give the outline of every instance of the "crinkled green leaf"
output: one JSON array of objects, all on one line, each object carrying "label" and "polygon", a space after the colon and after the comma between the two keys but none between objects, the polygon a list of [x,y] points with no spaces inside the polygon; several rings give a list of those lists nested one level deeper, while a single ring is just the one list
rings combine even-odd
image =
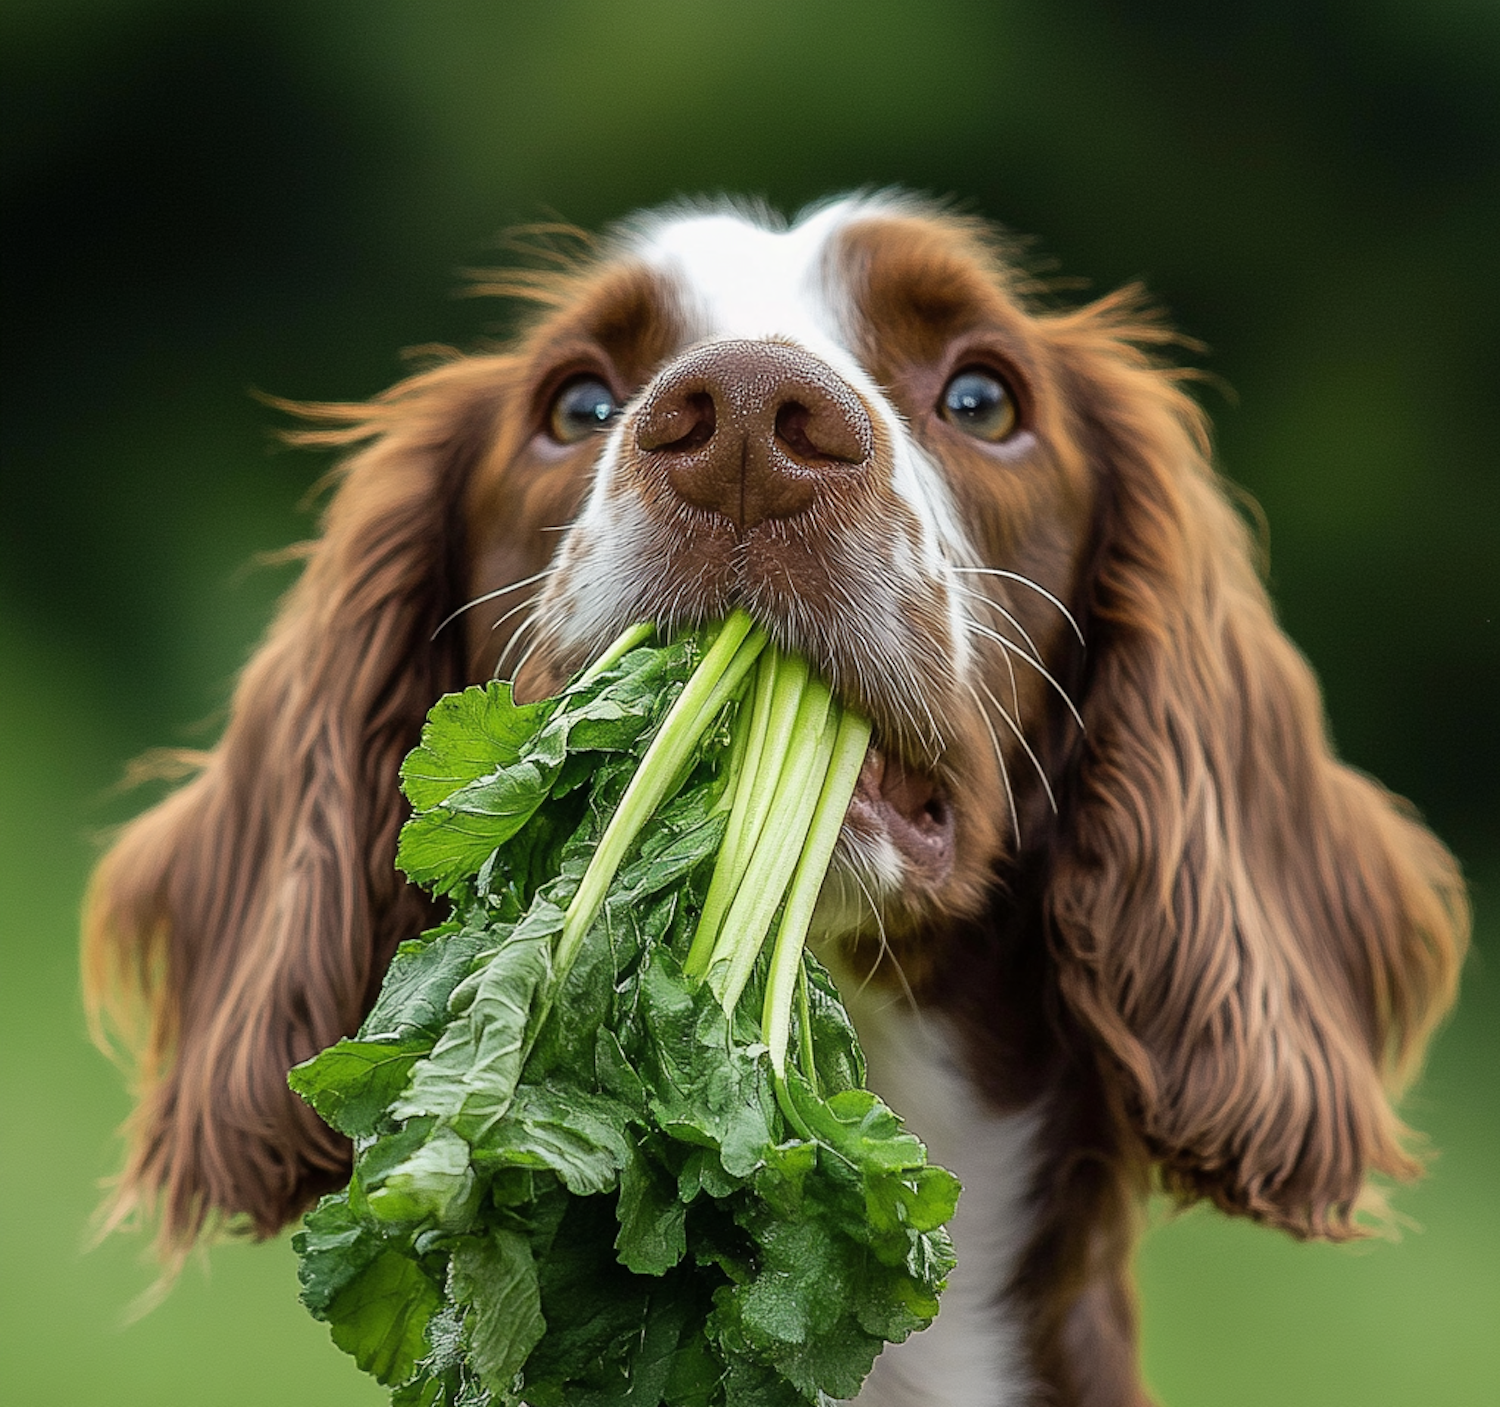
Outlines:
[{"label": "crinkled green leaf", "polygon": [[416,1045],[391,1038],[383,1040],[341,1041],[294,1068],[288,1075],[289,1086],[313,1107],[326,1122],[349,1137],[362,1137],[374,1134],[401,1090],[405,1087],[412,1065],[431,1050],[431,1042]]},{"label": "crinkled green leaf", "polygon": [[471,1148],[449,1126],[439,1124],[398,1161],[380,1170],[378,1180],[369,1158],[364,1161],[361,1172],[369,1211],[382,1223],[400,1224],[430,1222],[445,1229],[465,1230],[472,1222],[482,1188],[471,1166]]},{"label": "crinkled green leaf", "polygon": [[425,1329],[430,1318],[442,1303],[442,1294],[418,1263],[395,1250],[383,1250],[338,1292],[321,1316],[329,1322],[334,1342],[380,1382],[391,1387],[408,1381],[426,1348]]},{"label": "crinkled green leaf", "polygon": [[390,1038],[415,1044],[425,1043],[429,1050],[448,1024],[448,1002],[456,985],[467,975],[480,951],[497,946],[496,934],[449,926],[400,945],[391,963],[375,1005],[360,1028],[360,1040],[372,1041]]},{"label": "crinkled green leaf", "polygon": [[401,829],[397,861],[410,880],[441,894],[453,893],[471,879],[500,845],[515,835],[546,798],[557,771],[524,757],[489,776],[455,790],[438,805],[414,815]]},{"label": "crinkled green leaf", "polygon": [[456,987],[449,1004],[458,1012],[426,1058],[415,1064],[407,1090],[391,1106],[396,1120],[433,1115],[450,1123],[472,1144],[506,1112],[519,1079],[534,1000],[551,973],[551,951],[546,933],[524,938],[517,929],[488,962]]},{"label": "crinkled green leaf", "polygon": [[325,1318],[328,1306],[349,1283],[360,1275],[385,1247],[383,1238],[351,1210],[347,1193],[325,1196],[304,1220],[303,1227],[291,1240],[299,1259],[298,1272],[303,1303],[319,1318]]},{"label": "crinkled green leaf", "polygon": [[467,1359],[490,1392],[508,1396],[515,1377],[545,1331],[535,1257],[525,1236],[497,1227],[486,1234],[460,1238],[451,1251],[449,1289],[453,1302],[464,1309],[463,1342]]},{"label": "crinkled green leaf", "polygon": [[402,789],[418,812],[439,805],[460,788],[470,785],[519,760],[525,747],[556,707],[552,699],[528,705],[515,705],[510,683],[496,682],[444,696],[434,705],[423,728],[420,744],[405,758],[401,770]]},{"label": "crinkled green leaf", "polygon": [[575,1195],[585,1196],[613,1190],[631,1149],[624,1131],[628,1115],[620,1104],[606,1096],[580,1089],[521,1085],[508,1111],[485,1135],[475,1149],[475,1158],[487,1167],[498,1165],[547,1169],[555,1173]]}]

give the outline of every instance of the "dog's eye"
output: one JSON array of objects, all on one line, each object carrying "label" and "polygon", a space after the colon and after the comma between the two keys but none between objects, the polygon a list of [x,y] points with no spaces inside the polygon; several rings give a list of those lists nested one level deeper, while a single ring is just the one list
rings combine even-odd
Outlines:
[{"label": "dog's eye", "polygon": [[609,423],[618,412],[619,407],[610,388],[597,376],[585,374],[572,378],[563,385],[554,397],[548,415],[547,431],[558,443],[567,445],[578,443]]},{"label": "dog's eye", "polygon": [[992,443],[1002,441],[1016,429],[1019,418],[1015,398],[1006,382],[994,372],[984,367],[967,367],[954,374],[943,389],[938,410],[947,422],[967,435]]}]

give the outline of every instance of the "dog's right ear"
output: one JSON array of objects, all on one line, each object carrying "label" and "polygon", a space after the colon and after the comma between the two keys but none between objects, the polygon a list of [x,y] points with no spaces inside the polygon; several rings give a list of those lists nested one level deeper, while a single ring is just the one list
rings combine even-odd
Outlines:
[{"label": "dog's right ear", "polygon": [[470,473],[492,445],[511,366],[508,357],[457,359],[410,379],[369,405],[314,407],[307,414],[320,426],[292,438],[323,445],[365,445],[347,461],[302,575],[239,681],[224,738],[213,752],[195,759],[197,777],[126,828],[93,877],[85,915],[84,992],[100,1036],[112,1026],[134,1049],[140,1104],[128,1126],[129,1154],[107,1215],[112,1226],[138,1211],[159,1216],[159,1249],[173,1261],[211,1224],[234,1224],[268,1237],[348,1173],[348,1143],[321,1123],[286,1087],[289,1067],[358,1028],[397,941],[420,932],[431,918],[428,903],[393,870],[396,835],[404,815],[396,774],[433,701],[463,683],[462,631],[433,632],[466,595],[464,502]]},{"label": "dog's right ear", "polygon": [[1064,837],[1054,858],[1047,901],[1062,996],[1104,1056],[1101,1065],[1170,1190],[1308,1237],[1344,1239],[1364,1233],[1357,1212],[1379,1209],[1366,1177],[1413,1178],[1422,1168],[1393,1106],[1453,998],[1468,939],[1468,908],[1456,862],[1406,805],[1334,756],[1312,670],[1280,628],[1254,565],[1253,543],[1210,468],[1202,413],[1140,347],[1126,297],[1085,308],[1055,326],[1075,378],[1103,498],[1100,553],[1090,589],[1090,679],[1081,706],[1087,729]]}]

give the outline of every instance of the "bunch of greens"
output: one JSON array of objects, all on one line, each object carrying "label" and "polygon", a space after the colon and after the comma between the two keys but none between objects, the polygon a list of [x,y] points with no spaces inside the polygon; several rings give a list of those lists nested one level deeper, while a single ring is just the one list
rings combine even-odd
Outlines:
[{"label": "bunch of greens", "polygon": [[826,686],[737,612],[710,641],[696,636],[648,649],[649,627],[632,629],[559,698],[518,706],[504,683],[443,698],[402,771],[414,813],[402,834],[398,863],[412,879],[452,901],[450,921],[398,950],[375,1007],[359,1032],[292,1071],[291,1086],[356,1146],[350,1186],[318,1204],[296,1239],[305,1304],[401,1407],[582,1404],[775,1407],[854,1395],[882,1346],[930,1323],[953,1256],[945,1231],[959,1189],[864,1083],[855,1033],[826,973],[803,949],[807,927],[867,745],[868,725],[837,705]]}]

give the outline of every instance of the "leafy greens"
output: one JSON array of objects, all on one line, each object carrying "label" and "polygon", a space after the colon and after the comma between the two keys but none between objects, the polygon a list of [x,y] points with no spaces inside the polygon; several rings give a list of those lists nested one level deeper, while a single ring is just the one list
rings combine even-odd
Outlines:
[{"label": "leafy greens", "polygon": [[291,1086],[356,1147],[349,1187],[319,1202],[295,1240],[305,1303],[364,1370],[392,1388],[395,1407],[626,1407],[785,1407],[855,1394],[881,1347],[927,1325],[954,1259],[946,1232],[959,1187],[869,1090],[853,1028],[828,975],[803,947],[808,924],[865,751],[869,726],[837,705],[824,685],[737,612],[717,633],[652,648],[649,627],[634,627],[559,698],[519,706],[503,682],[440,699],[401,775],[414,811],[400,838],[400,868],[452,904],[449,921],[399,949],[362,1029],[292,1071]]}]

